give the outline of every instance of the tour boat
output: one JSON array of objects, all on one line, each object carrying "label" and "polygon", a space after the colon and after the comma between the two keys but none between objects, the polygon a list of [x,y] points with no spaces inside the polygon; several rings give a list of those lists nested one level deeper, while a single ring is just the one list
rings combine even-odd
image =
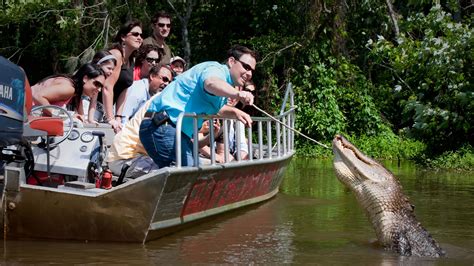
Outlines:
[{"label": "tour boat", "polygon": [[[270,199],[277,194],[286,168],[294,154],[294,135],[295,109],[291,84],[289,84],[279,113],[274,117],[253,117],[254,125],[245,131],[245,136],[248,140],[250,159],[221,163],[216,163],[214,153],[209,163],[205,164],[196,159],[194,167],[183,167],[179,159],[174,166],[162,168],[134,179],[117,182],[120,177],[114,176],[111,184],[104,187],[96,177],[99,172],[103,182],[106,178],[102,173],[107,146],[113,138],[113,130],[105,125],[82,126],[72,123],[64,123],[64,134],[60,141],[50,141],[50,137],[44,137],[42,142],[29,141],[15,152],[14,145],[3,148],[3,154],[12,153],[14,158],[6,163],[1,192],[1,208],[4,239],[49,239],[97,241],[145,242],[159,237],[200,220]],[[216,117],[182,113],[176,125],[177,132],[181,130],[183,117],[192,117],[196,131],[197,119],[216,119]],[[50,129],[28,123],[29,127],[24,127],[23,134],[35,137]],[[180,158],[180,141],[178,136],[175,158]],[[0,120],[13,119],[0,112]],[[197,159],[197,143],[194,148],[194,154]],[[30,171],[36,173],[35,178],[31,177]],[[228,133],[224,130],[225,144]],[[223,119],[224,127],[226,123],[231,119]],[[66,121],[74,121],[70,116]],[[38,177],[47,182],[41,183]]]}]

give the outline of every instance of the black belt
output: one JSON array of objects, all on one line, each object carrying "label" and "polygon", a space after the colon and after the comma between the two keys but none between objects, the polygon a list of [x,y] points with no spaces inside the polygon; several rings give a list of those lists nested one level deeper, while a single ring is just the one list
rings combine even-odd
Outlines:
[{"label": "black belt", "polygon": [[160,111],[162,112],[146,112],[144,115],[144,119],[152,119],[153,123],[157,126],[160,126],[164,124],[168,124],[168,123],[174,126],[174,123],[172,123],[169,116],[165,111]]},{"label": "black belt", "polygon": [[156,112],[148,112],[148,111],[144,114],[144,118],[152,118],[153,116]]}]

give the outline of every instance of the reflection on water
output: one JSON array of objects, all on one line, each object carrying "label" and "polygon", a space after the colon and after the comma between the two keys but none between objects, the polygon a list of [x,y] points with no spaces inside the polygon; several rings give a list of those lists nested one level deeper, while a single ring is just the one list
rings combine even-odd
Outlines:
[{"label": "reflection on water", "polygon": [[279,201],[270,201],[265,204],[210,221],[195,228],[188,230],[148,243],[146,247],[149,253],[158,260],[175,261],[183,263],[239,263],[248,264],[257,260],[261,263],[281,262],[286,263],[292,262],[294,253],[292,249],[294,236],[291,221],[282,221],[275,210],[279,209]]},{"label": "reflection on water", "polygon": [[287,172],[281,191],[276,198],[260,205],[213,218],[192,227],[144,245],[132,244],[70,242],[44,241],[6,241],[1,244],[3,258],[0,262],[11,264],[62,263],[72,264],[83,263],[138,264],[145,265],[166,263],[185,264],[195,263],[264,264],[337,264],[382,265],[409,264],[455,264],[472,265],[474,260],[474,174],[419,172],[410,164],[402,164],[400,168],[389,162],[385,164],[401,181],[405,192],[416,207],[417,217],[448,253],[448,257],[440,259],[412,258],[400,257],[377,246],[374,232],[352,194],[344,188],[334,176],[331,161],[320,161],[312,159],[297,158],[293,160]]}]

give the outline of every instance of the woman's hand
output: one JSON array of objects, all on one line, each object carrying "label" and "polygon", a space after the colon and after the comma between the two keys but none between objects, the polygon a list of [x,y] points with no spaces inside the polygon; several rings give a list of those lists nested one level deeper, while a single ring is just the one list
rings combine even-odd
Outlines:
[{"label": "woman's hand", "polygon": [[84,123],[85,121],[85,120],[84,116],[77,113],[74,113],[73,118],[77,119]]},{"label": "woman's hand", "polygon": [[112,127],[114,130],[114,131],[116,134],[121,131],[122,127],[121,123],[118,121],[114,119],[109,120],[108,122]]},{"label": "woman's hand", "polygon": [[210,126],[209,128],[209,120],[205,120],[207,121],[204,121],[199,132],[205,135],[206,134],[208,134]]},{"label": "woman's hand", "polygon": [[225,159],[223,154],[215,154],[215,161],[218,163],[225,163]]},{"label": "woman's hand", "polygon": [[216,138],[220,132],[221,126],[219,120],[214,120],[214,126],[213,124],[214,133],[214,137]]},{"label": "woman's hand", "polygon": [[99,124],[100,123],[92,119],[88,119],[87,123],[90,124],[94,124],[92,125],[98,126]]},{"label": "woman's hand", "polygon": [[[210,121],[211,120],[207,120],[205,121],[204,121],[199,132],[205,135],[209,133],[210,127],[209,123]],[[221,127],[220,124],[219,120],[215,119],[214,120],[213,128],[214,132],[214,136],[216,137],[219,132]]]}]

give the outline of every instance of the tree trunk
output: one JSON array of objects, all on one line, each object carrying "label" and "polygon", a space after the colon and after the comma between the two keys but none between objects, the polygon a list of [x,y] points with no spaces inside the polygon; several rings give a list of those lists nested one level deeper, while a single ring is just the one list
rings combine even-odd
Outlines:
[{"label": "tree trunk", "polygon": [[183,57],[185,61],[189,64],[191,59],[191,48],[189,36],[188,25],[192,12],[193,8],[197,1],[198,0],[194,0],[184,1],[186,5],[186,11],[183,17],[180,13],[174,6],[170,0],[167,0],[168,3],[173,10],[176,14],[182,25],[182,26],[181,30],[184,54]]},{"label": "tree trunk", "polygon": [[399,30],[397,16],[396,12],[393,10],[393,6],[391,2],[391,0],[386,0],[386,4],[389,12],[390,18],[392,22],[394,32],[396,37],[400,36],[399,35]]},{"label": "tree trunk", "polygon": [[334,53],[339,55],[348,56],[348,52],[346,46],[346,39],[345,35],[347,34],[346,24],[346,16],[348,9],[347,4],[345,0],[338,0],[333,3],[332,9],[334,13],[334,18],[332,22],[333,33],[332,40],[332,49]]}]

